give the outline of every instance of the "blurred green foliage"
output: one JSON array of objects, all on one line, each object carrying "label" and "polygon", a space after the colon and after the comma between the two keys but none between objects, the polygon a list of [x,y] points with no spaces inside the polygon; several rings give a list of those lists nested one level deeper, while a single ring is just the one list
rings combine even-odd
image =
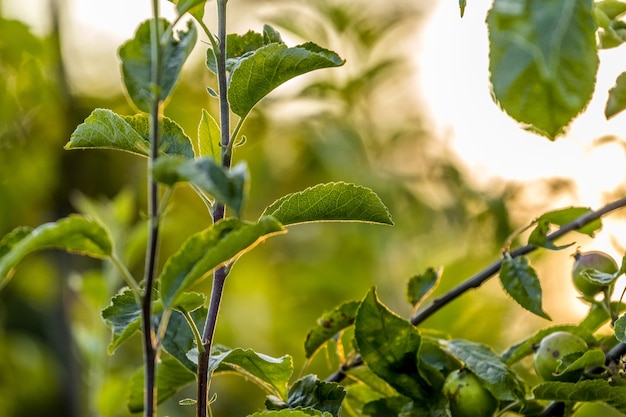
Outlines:
[{"label": "blurred green foliage", "polygon": [[[282,195],[325,181],[349,181],[373,188],[389,208],[396,224],[393,228],[358,224],[322,224],[293,227],[287,235],[265,243],[238,261],[228,280],[216,336],[218,344],[248,348],[274,356],[292,354],[297,369],[306,367],[323,378],[337,369],[337,358],[325,351],[306,364],[303,345],[306,334],[322,313],[349,299],[361,299],[372,285],[394,310],[411,315],[411,305],[404,299],[406,280],[430,267],[446,266],[438,294],[480,269],[495,256],[512,227],[506,210],[509,188],[489,193],[474,188],[463,168],[443,142],[430,134],[415,91],[407,87],[412,68],[402,40],[424,21],[426,11],[416,2],[397,0],[381,2],[322,0],[313,2],[241,0],[232,4],[231,19],[251,7],[268,10],[267,20],[291,37],[309,39],[337,51],[348,60],[344,68],[320,72],[273,94],[254,110],[243,132],[248,142],[236,150],[235,159],[249,162],[252,180],[244,218],[256,219],[265,207]],[[145,160],[114,151],[66,152],[62,148],[75,127],[96,107],[110,108],[121,114],[133,114],[121,91],[110,98],[79,96],[71,91],[64,68],[72,65],[71,57],[61,55],[58,32],[39,39],[23,23],[0,19],[0,231],[2,235],[21,224],[34,226],[76,210],[90,214],[110,225],[118,251],[135,273],[143,268]],[[34,416],[124,416],[127,378],[141,365],[139,343],[123,346],[112,358],[105,355],[110,336],[98,314],[123,283],[110,266],[93,261],[51,252],[31,257],[0,296],[0,417]],[[461,337],[502,346],[498,329],[505,329],[508,310],[519,308],[503,296],[491,297],[499,289],[489,286],[479,294],[469,293],[425,324]],[[190,65],[165,112],[194,138],[203,106],[216,115],[214,100],[205,91],[213,81],[201,62]],[[209,225],[210,214],[189,188],[178,187],[162,229],[161,262],[181,245],[188,235]],[[211,389],[217,393],[214,415],[243,415],[262,406],[263,394],[250,383],[230,376],[216,378]],[[179,409],[175,401],[196,395],[191,388],[160,409],[163,415],[193,415],[194,407]],[[489,318],[489,324],[476,320],[476,315]],[[196,290],[209,292],[206,282]]]}]

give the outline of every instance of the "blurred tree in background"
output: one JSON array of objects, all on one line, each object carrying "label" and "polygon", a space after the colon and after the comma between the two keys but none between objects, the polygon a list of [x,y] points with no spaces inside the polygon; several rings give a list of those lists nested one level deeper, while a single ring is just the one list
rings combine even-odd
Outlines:
[{"label": "blurred tree in background", "polygon": [[[259,10],[258,22],[268,21],[294,40],[311,39],[338,52],[348,60],[343,68],[286,85],[257,108],[245,128],[246,144],[236,150],[235,158],[247,159],[253,176],[250,204],[244,217],[253,219],[277,197],[323,181],[353,181],[374,189],[390,209],[396,225],[393,229],[355,224],[303,226],[278,239],[273,239],[239,260],[229,279],[216,336],[218,344],[249,347],[273,356],[292,354],[297,368],[305,366],[322,378],[336,370],[336,358],[322,354],[306,365],[302,346],[307,332],[324,311],[347,299],[361,299],[372,284],[394,310],[411,314],[403,296],[406,279],[428,267],[445,265],[444,281],[438,291],[442,293],[492,260],[515,225],[508,216],[507,202],[520,198],[518,186],[497,183],[488,191],[477,189],[452,150],[429,131],[418,92],[410,85],[415,72],[409,51],[417,48],[419,30],[431,6],[415,1],[320,0],[312,2],[285,0],[233,0],[231,18]],[[144,203],[143,161],[117,152],[64,152],[62,147],[75,127],[96,107],[108,107],[121,114],[134,114],[120,90],[104,98],[74,93],[65,68],[72,67],[72,57],[61,54],[63,39],[59,36],[58,23],[68,16],[65,3],[50,12],[53,30],[41,39],[22,22],[0,18],[0,235],[21,224],[36,225],[78,210],[106,220],[128,265],[140,271],[145,237],[142,214]],[[106,355],[109,333],[99,315],[123,281],[104,280],[106,265],[53,252],[31,256],[0,296],[0,417],[34,416],[122,416],[128,378],[140,364],[140,352],[128,344],[111,357]],[[507,344],[504,322],[508,314],[530,317],[489,285],[478,295],[468,294],[429,322],[430,327],[497,346]],[[200,60],[190,65],[165,112],[193,136],[201,115],[195,113],[199,102],[215,114],[215,105],[205,88],[214,82]],[[180,187],[163,227],[162,260],[175,250],[190,233],[210,224],[205,208],[190,190]],[[214,409],[215,415],[242,415],[261,406],[264,395],[248,382],[227,376],[216,379],[212,387],[220,398]],[[489,327],[482,327],[475,313],[489,318]],[[192,395],[182,392],[171,403]],[[173,411],[164,405],[163,415]]]}]

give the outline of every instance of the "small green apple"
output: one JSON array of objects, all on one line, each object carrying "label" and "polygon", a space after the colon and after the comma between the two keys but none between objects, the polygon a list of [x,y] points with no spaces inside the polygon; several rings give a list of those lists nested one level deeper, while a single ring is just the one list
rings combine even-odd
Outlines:
[{"label": "small green apple", "polygon": [[588,350],[587,343],[580,337],[569,332],[559,331],[550,334],[542,339],[534,354],[534,366],[538,376],[547,381],[576,382],[583,373],[582,369],[564,373],[558,373],[557,370],[566,356],[574,354],[582,354]]},{"label": "small green apple", "polygon": [[613,274],[618,271],[619,267],[612,257],[602,252],[596,251],[578,253],[574,254],[575,261],[572,272],[572,277],[574,285],[580,293],[588,297],[592,297],[605,289],[605,285],[594,283],[584,276],[583,271],[590,269],[594,269],[604,273]]},{"label": "small green apple", "polygon": [[488,390],[484,388],[477,376],[467,369],[460,369],[450,373],[446,378],[443,388],[443,393],[448,397],[450,404],[450,409],[452,417],[492,417],[498,406],[498,402]]}]

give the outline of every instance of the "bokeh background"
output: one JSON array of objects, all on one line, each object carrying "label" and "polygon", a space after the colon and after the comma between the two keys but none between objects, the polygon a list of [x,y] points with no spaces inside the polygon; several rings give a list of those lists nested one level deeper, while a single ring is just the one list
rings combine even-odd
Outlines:
[{"label": "bokeh background", "polygon": [[[310,40],[334,50],[348,60],[344,67],[310,74],[281,87],[257,107],[245,127],[246,145],[236,149],[235,159],[248,161],[252,178],[245,217],[253,220],[276,198],[321,182],[344,181],[365,185],[376,191],[391,211],[395,227],[352,224],[314,224],[291,228],[288,234],[268,241],[238,261],[228,281],[216,337],[219,344],[249,348],[272,356],[293,355],[296,372],[313,372],[324,378],[336,370],[332,355],[320,354],[307,364],[302,343],[319,316],[345,300],[359,300],[375,284],[383,301],[399,314],[408,317],[413,313],[405,297],[406,280],[430,267],[445,267],[438,295],[497,259],[507,236],[546,210],[581,204],[596,208],[624,192],[623,115],[608,123],[601,118],[606,93],[618,73],[615,54],[603,53],[597,91],[586,115],[572,125],[569,136],[552,143],[521,130],[489,99],[485,14],[490,2],[471,0],[464,18],[460,20],[457,1],[355,0],[230,0],[229,5],[230,32],[260,31],[264,22],[274,25],[290,45]],[[63,151],[71,132],[96,108],[105,107],[124,115],[136,113],[124,96],[116,50],[150,14],[149,1],[31,0],[0,0],[0,237],[19,225],[35,226],[78,211],[102,218],[111,227],[117,248],[133,272],[141,274],[144,239],[145,159],[113,151]],[[109,357],[105,352],[110,335],[99,314],[123,284],[109,265],[52,251],[31,255],[0,294],[0,417],[44,416],[126,416],[127,379],[142,364],[138,337]],[[532,316],[505,296],[496,279],[460,298],[423,324],[454,336],[490,344],[497,352],[550,322]],[[199,42],[165,111],[194,138],[203,107],[216,114],[216,103],[205,90],[216,83],[203,64],[206,43]],[[530,256],[542,279],[546,310],[557,323],[577,322],[586,312],[569,282],[572,250]],[[162,259],[177,249],[188,235],[211,224],[207,210],[188,188],[178,187],[163,228]],[[262,407],[263,392],[237,376],[219,376],[213,382],[215,416],[243,416]],[[623,222],[614,214],[595,241],[575,235],[577,246],[608,251],[619,258],[624,253]],[[178,407],[177,401],[195,394],[184,390],[160,409],[160,415],[192,416],[194,409]],[[207,2],[206,22],[214,27],[214,2]],[[163,14],[173,16],[171,3],[163,2]],[[197,289],[209,292],[209,281]]]}]

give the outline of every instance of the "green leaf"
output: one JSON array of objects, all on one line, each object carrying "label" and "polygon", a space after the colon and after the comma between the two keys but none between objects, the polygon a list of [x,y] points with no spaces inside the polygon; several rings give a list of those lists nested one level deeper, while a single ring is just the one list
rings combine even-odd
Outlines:
[{"label": "green leaf", "polygon": [[264,411],[255,413],[247,416],[248,417],[307,417],[311,416],[326,417],[333,417],[331,413],[323,412],[317,410],[311,409],[298,410],[286,409],[282,409],[284,410]]},{"label": "green leaf", "polygon": [[411,400],[403,396],[394,396],[392,397],[381,398],[367,403],[363,406],[362,414],[368,416],[376,417],[383,416],[398,416],[404,407],[406,407]]},{"label": "green leaf", "polygon": [[306,358],[311,358],[316,352],[320,348],[329,340],[337,335],[340,331],[353,324],[356,317],[356,313],[360,303],[359,301],[350,301],[342,304],[333,310],[322,315],[317,322],[317,326],[308,332],[304,345],[305,348]]},{"label": "green leaf", "polygon": [[568,0],[518,0],[495,0],[487,18],[490,47],[490,69],[493,94],[495,99],[509,115],[535,132],[552,139],[563,133],[565,128],[586,106],[594,91],[598,60],[595,35],[596,25],[593,15],[593,0],[574,1]]},{"label": "green leaf", "polygon": [[207,156],[215,160],[215,162],[220,163],[221,159],[221,149],[220,145],[221,141],[221,133],[219,125],[207,110],[202,109],[202,115],[200,123],[198,127],[198,139],[197,146],[194,150],[197,157]]},{"label": "green leaf", "polygon": [[559,365],[554,374],[562,374],[573,371],[589,369],[590,368],[604,365],[606,358],[604,352],[598,349],[591,349],[583,353],[579,352],[570,355],[566,355],[561,358]]},{"label": "green leaf", "polygon": [[308,375],[295,382],[289,390],[288,398],[286,402],[270,397],[266,402],[266,406],[269,410],[292,409],[314,409],[324,413],[328,413],[334,417],[339,417],[341,406],[346,394],[345,390],[340,384],[320,381],[315,375]]},{"label": "green leaf", "polygon": [[[181,127],[176,122],[164,116],[160,127],[159,152],[162,155],[178,155],[191,160],[194,156],[193,147],[191,143],[191,139],[186,135]],[[134,116],[123,116],[124,120],[143,137],[145,141],[149,143],[150,137],[149,116],[145,114],[139,114]]]},{"label": "green leaf", "polygon": [[560,382],[546,382],[538,385],[532,390],[535,398],[544,400],[561,401],[583,402],[602,401],[612,406],[622,412],[626,412],[626,386],[613,386],[608,381],[600,379],[585,380],[574,383]]},{"label": "green leaf", "polygon": [[332,221],[353,221],[385,224],[392,225],[391,217],[388,210],[377,195],[370,189],[352,184],[341,182],[334,183],[320,184],[302,191],[284,196],[265,209],[263,216],[271,215],[277,219],[284,225],[290,225],[309,222]]},{"label": "green leaf", "polygon": [[[181,312],[174,311],[171,316],[162,342],[164,349],[190,371],[196,374],[197,370],[197,346],[195,336],[191,329],[189,324]],[[203,307],[190,313],[197,329],[203,329],[204,323],[207,316],[207,309]]]},{"label": "green leaf", "polygon": [[23,228],[16,229],[1,240],[0,249],[4,253],[0,259],[0,288],[5,285],[12,276],[17,265],[29,254],[35,251],[46,249],[60,249],[73,253],[100,259],[108,257],[112,254],[112,244],[109,232],[96,220],[78,215],[71,215],[55,222],[43,224],[31,231]]},{"label": "green leaf", "polygon": [[[237,65],[241,59],[245,58],[264,45],[263,35],[262,35],[251,30],[244,35],[232,34],[227,34],[226,67],[227,71],[232,71],[233,67]],[[208,48],[207,51],[206,64],[208,69],[215,74],[217,73],[217,65],[215,55],[215,53],[212,48]]]},{"label": "green leaf", "polygon": [[160,81],[158,86],[153,86],[153,71],[151,43],[152,21],[148,20],[143,22],[138,28],[133,39],[129,40],[120,47],[119,54],[122,64],[123,80],[130,98],[138,109],[148,114],[155,100],[164,101],[170,94],[179,77],[182,66],[194,47],[197,37],[197,31],[190,20],[185,31],[177,31],[175,35],[169,22],[162,18],[158,22],[162,36],[160,43],[161,52],[160,63]]},{"label": "green leaf", "polygon": [[106,324],[111,328],[113,335],[112,341],[108,345],[108,353],[112,355],[118,347],[136,333],[140,329],[141,323],[141,306],[132,290],[126,289],[111,299],[111,304],[102,311],[101,315]]},{"label": "green leaf", "polygon": [[172,186],[175,182],[187,181],[195,185],[201,190],[213,196],[218,201],[227,205],[233,209],[239,218],[242,209],[248,177],[247,166],[245,162],[240,162],[231,169],[226,169],[219,165],[211,157],[202,157],[185,161],[181,158],[159,158],[154,167],[155,177],[158,181]]},{"label": "green leaf", "polygon": [[584,339],[587,344],[595,344],[596,340],[593,335],[593,329],[589,329],[584,327],[571,325],[559,325],[541,329],[525,340],[513,346],[501,356],[510,367],[525,357],[533,354],[536,346],[540,343],[543,338],[556,331],[566,331],[577,335]]},{"label": "green leaf", "polygon": [[605,117],[609,119],[626,109],[626,72],[622,72],[618,77],[615,85],[609,91],[609,96],[606,104],[605,111]]},{"label": "green leaf", "polygon": [[[191,372],[169,355],[162,353],[160,360],[157,364],[156,376],[157,394],[157,403],[161,403],[172,396],[183,387],[195,381],[195,374]],[[128,407],[132,413],[137,413],[143,411],[144,407],[144,369],[140,368],[132,376],[130,381]]]},{"label": "green leaf", "polygon": [[[121,116],[108,109],[95,109],[85,121],[76,128],[64,149],[111,149],[124,151],[143,156],[149,156],[149,123],[147,115]],[[160,154],[180,155],[186,158],[193,158],[193,150],[189,139],[184,133],[179,125],[169,119],[164,118],[161,127]]]},{"label": "green leaf", "polygon": [[172,3],[175,4],[179,15],[189,12],[195,18],[201,22],[204,16],[204,11],[205,5],[207,0],[168,0]]},{"label": "green leaf", "polygon": [[466,0],[459,0],[460,18],[464,17],[465,10],[466,6]]},{"label": "green leaf", "polygon": [[626,315],[623,315],[617,319],[614,324],[614,328],[615,336],[620,342],[625,343],[626,343]]},{"label": "green leaf", "polygon": [[242,375],[251,380],[272,394],[285,398],[287,397],[287,384],[293,372],[293,365],[292,358],[288,355],[279,358],[275,358],[262,354],[256,352],[251,349],[245,349],[237,348],[224,352],[211,355],[209,363],[209,371],[217,373],[234,371]]},{"label": "green leaf", "polygon": [[288,48],[285,44],[272,43],[257,49],[250,55],[240,60],[233,70],[228,95],[231,110],[243,119],[260,100],[280,85],[295,77],[318,69],[341,66],[346,62],[333,52],[322,48],[312,43],[307,43],[296,47]]},{"label": "green leaf", "polygon": [[161,288],[161,297],[165,308],[170,308],[178,303],[178,297],[185,291],[205,277],[215,268],[242,254],[266,238],[273,235],[284,231],[280,223],[271,217],[263,217],[256,223],[243,222],[233,218],[223,220],[200,232],[193,235],[184,242],[181,248],[168,259],[160,276]]},{"label": "green leaf", "polygon": [[507,367],[506,363],[487,346],[465,340],[453,340],[447,343],[448,349],[458,358],[465,363],[465,366],[471,370],[477,377],[481,379],[484,385],[497,399],[505,401],[512,401],[523,400],[524,396],[524,388],[518,377]]},{"label": "green leaf", "polygon": [[551,320],[547,313],[542,310],[542,293],[539,280],[535,271],[529,264],[527,258],[522,256],[514,258],[506,256],[503,261],[499,275],[501,284],[507,293],[521,306],[531,312],[545,319]]},{"label": "green leaf", "polygon": [[[560,246],[556,246],[553,242],[546,239],[551,230],[550,225],[556,225],[561,227],[576,220],[592,211],[590,208],[582,207],[568,207],[568,208],[551,211],[543,214],[534,221],[537,225],[535,229],[531,232],[529,239],[529,244],[553,250],[558,250],[566,248],[574,244],[572,243]],[[576,230],[580,233],[593,237],[595,232],[602,228],[601,219],[597,219]]]},{"label": "green leaf", "polygon": [[429,268],[423,273],[412,277],[409,281],[407,287],[407,298],[410,304],[415,307],[428,295],[435,289],[440,280],[443,269],[441,267],[437,269]]},{"label": "green leaf", "polygon": [[355,326],[355,338],[358,349],[364,361],[373,372],[388,383],[400,393],[410,398],[421,401],[426,400],[426,394],[423,386],[424,382],[418,370],[418,355],[421,339],[419,332],[413,325],[395,314],[381,304],[377,297],[375,289],[371,289],[358,310]]}]

